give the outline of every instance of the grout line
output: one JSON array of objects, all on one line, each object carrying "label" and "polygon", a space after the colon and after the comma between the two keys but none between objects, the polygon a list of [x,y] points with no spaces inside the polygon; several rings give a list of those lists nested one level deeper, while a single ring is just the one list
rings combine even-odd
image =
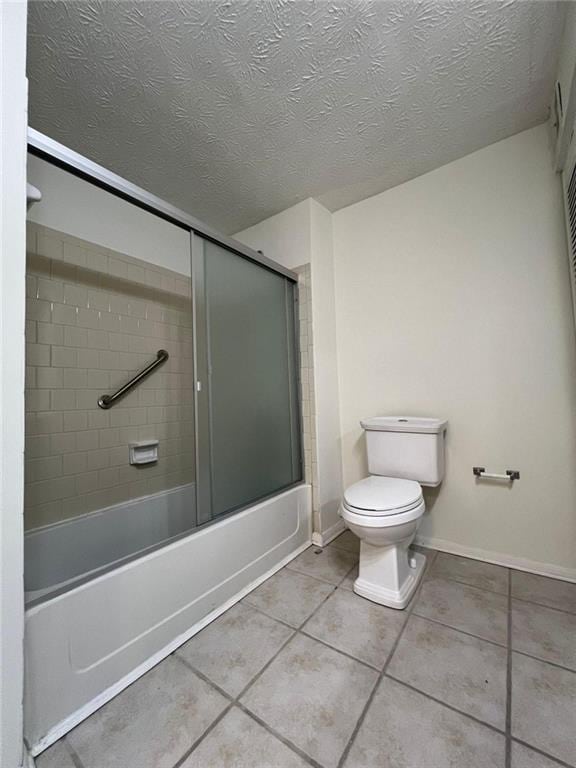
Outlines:
[{"label": "grout line", "polygon": [[[391,653],[383,673],[383,677],[386,677],[431,700],[450,710],[462,715],[473,721],[490,729],[501,735],[506,735],[506,730],[498,727],[450,704],[432,695],[389,673],[388,668],[393,657]],[[447,628],[465,635],[491,644],[499,648],[505,647],[493,641],[485,640],[469,633],[462,631],[438,621],[421,616],[412,611],[411,614],[417,618],[435,623]],[[403,627],[402,632],[403,635],[405,626]]]},{"label": "grout line", "polygon": [[330,643],[305,631],[304,627],[315,615],[331,597],[333,597],[337,589],[333,584],[334,588],[332,592],[326,596],[312,612],[299,626],[295,627],[289,624],[284,620],[278,618],[257,607],[247,603],[254,610],[292,630],[297,634],[315,641],[324,646],[348,658],[365,666],[374,671],[380,672],[381,668],[355,656],[350,653],[330,644]]},{"label": "grout line", "polygon": [[[535,601],[517,597],[512,595],[512,602],[520,602],[536,606],[561,613],[567,615],[571,616],[576,620],[576,611],[571,611]],[[562,582],[565,583],[571,583],[569,582]]]},{"label": "grout line", "polygon": [[[284,567],[294,573],[297,573],[301,575],[307,576],[323,583],[329,584],[335,588],[341,584],[344,579],[336,584],[320,577],[312,576],[308,573],[299,570],[293,567],[288,567],[292,564],[290,563]],[[346,575],[357,565],[357,561],[349,570]]]},{"label": "grout line", "polygon": [[508,597],[507,628],[507,660],[506,683],[506,741],[505,768],[511,768],[511,748],[512,710],[512,580],[510,568],[508,570]]},{"label": "grout line", "polygon": [[231,703],[235,702],[235,698],[216,683],[211,680],[203,673],[197,669],[184,658],[179,656],[176,652],[172,655],[190,671],[201,680],[217,690],[217,692],[224,697]]},{"label": "grout line", "polygon": [[493,645],[500,648],[505,648],[507,647],[506,643],[502,643],[474,634],[470,632],[446,623],[438,619],[423,615],[414,610],[413,615],[418,618],[423,619],[460,633],[467,636]]},{"label": "grout line", "polygon": [[512,657],[514,654],[523,656],[558,669],[569,673],[576,674],[576,669],[567,667],[558,663],[545,659],[517,649],[515,648],[511,648]]},{"label": "grout line", "polygon": [[236,705],[242,712],[250,717],[270,734],[298,755],[314,768],[325,768],[322,765],[296,745],[272,728],[263,720],[240,702],[237,702]]},{"label": "grout line", "polygon": [[337,764],[337,768],[342,768],[347,759],[353,743],[363,723],[374,698],[377,690],[385,674],[392,657],[399,643],[417,600],[427,574],[433,563],[436,558],[437,553],[435,551],[422,575],[420,582],[407,608],[405,619],[397,637],[389,653],[386,661],[378,676],[344,749]]},{"label": "grout line", "polygon": [[223,719],[233,707],[233,703],[229,703],[224,709],[197,739],[193,743],[191,747],[184,753],[174,765],[173,768],[179,768],[188,758],[209,733],[212,732],[215,728]]},{"label": "grout line", "polygon": [[[278,573],[284,570],[306,576],[322,583],[327,583],[335,587],[338,585],[333,582],[329,581],[319,576],[311,574],[305,571],[302,571],[294,567],[294,564],[299,557],[310,549],[320,549],[322,553],[332,545],[328,545],[322,548],[316,545],[311,545],[299,555],[287,563],[284,567],[275,573]],[[337,583],[340,584],[359,562],[359,554],[344,550],[338,549],[339,552],[344,552],[356,558],[355,563],[347,570],[346,575]]]},{"label": "grout line", "polygon": [[334,646],[323,640],[302,630],[298,630],[298,634],[309,639],[317,642],[330,650],[335,651],[347,658],[368,668],[373,671],[380,673],[381,668],[367,662],[339,648]]},{"label": "grout line", "polygon": [[561,759],[550,754],[536,747],[529,743],[517,738],[513,738],[512,741],[521,745],[548,759],[557,764],[566,768],[575,768],[574,764],[567,763]]},{"label": "grout line", "polygon": [[486,727],[502,736],[506,736],[505,728],[500,728],[469,713],[430,694],[391,674],[386,672],[384,677],[395,682],[424,697],[448,709],[469,719],[482,726]]},{"label": "grout line", "polygon": [[282,644],[278,650],[261,669],[244,687],[237,696],[235,700],[239,701],[243,697],[252,686],[263,674],[271,665],[279,655],[296,636],[298,632],[292,628],[292,633]]},{"label": "grout line", "polygon": [[[376,668],[325,643],[301,631],[303,627],[335,592],[338,586],[320,579],[316,580],[334,587],[331,591],[297,629],[287,623],[270,615],[258,608],[247,603],[247,605],[260,613],[290,629],[292,633],[258,673],[252,678],[235,698],[197,669],[186,659],[178,654],[179,649],[175,650],[172,655],[201,680],[212,687],[228,700],[229,704],[226,708],[176,763],[172,768],[179,768],[234,705],[250,717],[274,737],[280,741],[297,754],[314,768],[323,768],[320,764],[287,739],[273,729],[263,720],[248,709],[240,700],[294,638],[299,634],[322,644],[334,651],[366,666],[372,670],[378,672]],[[358,564],[356,562],[344,575],[339,582],[340,585]]]},{"label": "grout line", "polygon": [[249,682],[235,698],[198,670],[184,658],[177,656],[180,662],[184,664],[189,670],[206,683],[214,688],[224,697],[228,700],[229,704],[218,717],[175,765],[173,768],[178,768],[192,753],[215,726],[235,706],[248,715],[275,738],[279,740],[309,763],[314,768],[324,768],[289,740],[278,733],[240,702],[240,699],[273,662],[289,643],[298,633],[294,628],[290,627],[294,632],[287,639],[267,663]]},{"label": "grout line", "polygon": [[493,594],[499,595],[503,597],[507,597],[508,591],[508,585],[505,592],[499,591],[485,587],[478,584],[473,584],[454,577],[441,572],[432,574],[432,578],[437,578],[453,582],[461,585]]},{"label": "grout line", "polygon": [[300,628],[289,623],[284,619],[279,618],[269,613],[263,609],[251,603],[247,602],[245,605],[266,617],[275,621],[292,630],[292,631],[296,631]]},{"label": "grout line", "polygon": [[499,595],[499,596],[507,599],[509,586],[507,586],[505,592],[498,591],[464,581],[445,574],[440,572],[441,573],[436,573],[430,574],[430,578],[452,582],[471,589],[492,595]]}]

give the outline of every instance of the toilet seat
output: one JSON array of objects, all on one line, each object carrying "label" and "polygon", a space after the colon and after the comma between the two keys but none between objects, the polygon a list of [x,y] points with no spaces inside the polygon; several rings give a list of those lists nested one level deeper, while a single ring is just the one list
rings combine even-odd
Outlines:
[{"label": "toilet seat", "polygon": [[378,517],[394,516],[408,512],[419,506],[423,502],[422,489],[416,481],[380,476],[369,476],[347,488],[344,493],[343,504],[344,508],[355,514]]},{"label": "toilet seat", "polygon": [[340,515],[348,524],[352,524],[364,528],[379,528],[398,527],[418,519],[424,514],[425,508],[425,503],[423,498],[418,502],[406,509],[398,510],[393,513],[375,514],[365,514],[364,510],[352,508],[344,502],[340,505]]}]

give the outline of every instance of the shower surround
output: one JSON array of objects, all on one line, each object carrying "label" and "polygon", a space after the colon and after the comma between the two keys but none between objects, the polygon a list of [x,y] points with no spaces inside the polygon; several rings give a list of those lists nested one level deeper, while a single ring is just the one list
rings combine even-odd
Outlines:
[{"label": "shower surround", "polygon": [[[27,319],[25,519],[28,531],[134,499],[194,482],[193,392],[191,282],[189,277],[30,222],[27,240]],[[170,359],[114,407],[106,411],[97,407],[98,397],[117,388],[152,359],[160,347],[169,351]],[[148,439],[159,439],[159,460],[154,464],[139,466],[129,464],[129,442]]]}]

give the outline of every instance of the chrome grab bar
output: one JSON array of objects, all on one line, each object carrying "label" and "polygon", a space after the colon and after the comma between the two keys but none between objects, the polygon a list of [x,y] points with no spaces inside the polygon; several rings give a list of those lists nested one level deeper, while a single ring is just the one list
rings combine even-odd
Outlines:
[{"label": "chrome grab bar", "polygon": [[152,362],[114,393],[110,395],[102,395],[98,400],[98,406],[103,409],[109,409],[118,400],[124,396],[134,387],[154,370],[165,362],[169,358],[169,354],[165,349],[158,350],[156,359]]}]

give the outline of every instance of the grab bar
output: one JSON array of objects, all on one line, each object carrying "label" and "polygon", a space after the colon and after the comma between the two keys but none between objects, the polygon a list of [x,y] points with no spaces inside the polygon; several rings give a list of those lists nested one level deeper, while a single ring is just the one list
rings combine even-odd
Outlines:
[{"label": "grab bar", "polygon": [[102,395],[98,400],[98,406],[103,409],[109,409],[114,403],[125,395],[141,381],[149,375],[154,370],[165,362],[169,358],[169,354],[165,349],[158,350],[156,359],[152,362],[114,393],[110,395]]}]

